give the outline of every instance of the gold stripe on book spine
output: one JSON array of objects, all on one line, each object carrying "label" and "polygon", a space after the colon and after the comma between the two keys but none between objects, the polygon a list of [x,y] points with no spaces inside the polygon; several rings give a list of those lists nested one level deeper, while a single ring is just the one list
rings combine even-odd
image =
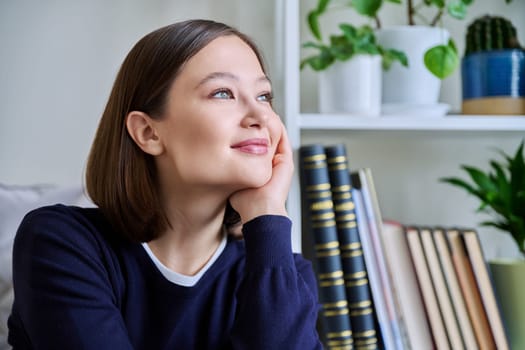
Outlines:
[{"label": "gold stripe on book spine", "polygon": [[352,302],[351,307],[362,308],[367,308],[372,306],[372,304],[371,300],[366,300],[357,303],[353,303]]},{"label": "gold stripe on book spine", "polygon": [[346,307],[345,309],[335,310],[327,310],[323,311],[323,315],[326,317],[332,317],[344,315],[348,315],[349,313],[349,311]]},{"label": "gold stripe on book spine", "polygon": [[331,281],[322,281],[318,284],[322,287],[326,287],[333,286],[342,285],[344,284],[344,280],[342,278],[340,279],[339,279]]},{"label": "gold stripe on book spine", "polygon": [[343,277],[343,271],[339,270],[337,271],[335,271],[327,273],[323,273],[319,274],[319,278],[325,280],[323,279],[332,278],[339,278]]},{"label": "gold stripe on book spine", "polygon": [[304,159],[304,162],[312,162],[325,161],[326,159],[326,155],[323,153],[319,154],[317,154],[309,156],[306,156],[302,159]]},{"label": "gold stripe on book spine", "polygon": [[353,258],[358,257],[364,254],[363,253],[360,249],[359,251],[346,252],[342,252],[341,256],[343,257],[341,258]]},{"label": "gold stripe on book spine", "polygon": [[373,310],[372,308],[366,308],[368,309],[358,310],[352,310],[350,313],[351,316],[360,316],[372,314]]},{"label": "gold stripe on book spine", "polygon": [[[344,213],[346,214],[338,215],[337,214],[337,219],[348,221],[349,220],[355,220],[356,218],[355,214],[353,213]],[[339,210],[338,210],[337,205],[335,210],[337,211],[341,211]],[[334,213],[334,217],[336,217],[335,215]]]},{"label": "gold stripe on book spine", "polygon": [[311,215],[311,219],[317,221],[324,221],[335,218],[335,214],[332,212],[327,212],[318,214],[314,215]]},{"label": "gold stripe on book spine", "polygon": [[346,192],[351,190],[351,186],[349,185],[342,185],[338,186],[332,186],[332,191],[337,192]]},{"label": "gold stripe on book spine", "polygon": [[332,303],[325,303],[323,304],[323,308],[328,309],[335,308],[339,308],[348,307],[348,303],[346,300],[343,300]]},{"label": "gold stripe on book spine", "polygon": [[[372,329],[373,330],[369,330],[361,332],[354,333],[360,337],[364,337],[362,338],[369,337],[375,337],[376,335],[376,331]],[[377,339],[368,339],[370,340],[366,340],[371,343],[373,342],[377,342]]]},{"label": "gold stripe on book spine", "polygon": [[321,184],[309,185],[306,188],[307,193],[308,192],[315,191],[322,191],[331,190],[331,184],[329,183],[319,183]]},{"label": "gold stripe on book spine", "polygon": [[362,270],[364,271],[353,272],[355,273],[350,273],[345,275],[345,278],[350,279],[357,279],[366,278],[367,274],[366,271]]},{"label": "gold stripe on book spine", "polygon": [[337,241],[330,241],[332,242],[328,242],[321,244],[316,244],[315,247],[316,250],[328,249],[339,248],[339,242]]},{"label": "gold stripe on book spine", "polygon": [[321,201],[315,202],[310,205],[311,210],[313,211],[328,210],[333,208],[333,204],[332,200],[323,200]]},{"label": "gold stripe on book spine", "polygon": [[341,250],[361,250],[361,243],[359,242],[351,242],[353,243],[346,244],[342,246],[341,245]]},{"label": "gold stripe on book spine", "polygon": [[[351,201],[345,201],[345,202],[335,205],[335,211],[350,211],[355,209],[355,204]],[[353,214],[353,218],[351,219],[355,219],[355,214],[351,213]]]},{"label": "gold stripe on book spine", "polygon": [[328,159],[328,164],[338,163],[342,163],[346,164],[346,157],[344,156],[336,156]]},{"label": "gold stripe on book spine", "polygon": [[336,164],[332,165],[329,165],[329,169],[332,170],[346,170],[347,168],[348,167],[344,164]]},{"label": "gold stripe on book spine", "polygon": [[331,350],[336,349],[353,349],[352,344],[353,346],[354,342],[353,339],[346,339],[344,340],[329,340],[328,342],[328,346]]},{"label": "gold stripe on book spine", "polygon": [[326,337],[329,339],[337,338],[342,337],[348,337],[352,336],[352,331],[350,330],[344,330],[346,331],[338,332],[330,332],[326,334]]},{"label": "gold stripe on book spine", "polygon": [[365,279],[362,279],[354,281],[347,281],[345,285],[348,287],[356,287],[366,285],[369,283],[368,279],[364,278]]}]

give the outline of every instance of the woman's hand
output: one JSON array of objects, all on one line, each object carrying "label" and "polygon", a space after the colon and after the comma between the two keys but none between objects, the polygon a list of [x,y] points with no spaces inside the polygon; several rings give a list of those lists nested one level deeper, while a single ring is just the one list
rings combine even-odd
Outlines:
[{"label": "woman's hand", "polygon": [[240,214],[242,224],[258,216],[265,215],[282,215],[287,216],[285,204],[288,194],[294,169],[292,148],[289,142],[285,127],[282,123],[282,132],[272,163],[272,175],[269,181],[264,185],[258,188],[251,188],[242,190],[235,193],[230,197],[230,202],[233,208]]}]

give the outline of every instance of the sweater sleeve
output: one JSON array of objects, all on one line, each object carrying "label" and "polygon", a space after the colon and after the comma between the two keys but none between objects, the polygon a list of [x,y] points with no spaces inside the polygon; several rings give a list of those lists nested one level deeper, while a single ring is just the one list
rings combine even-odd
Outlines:
[{"label": "sweater sleeve", "polygon": [[238,304],[232,334],[232,342],[235,349],[295,349],[300,350],[323,349],[316,330],[318,309],[316,280],[310,263],[299,255],[293,255],[291,248],[291,222],[287,217],[268,215],[258,217],[245,224],[243,230],[246,248],[246,258],[245,273],[237,293]]},{"label": "sweater sleeve", "polygon": [[63,205],[38,209],[26,216],[18,230],[14,245],[13,258],[13,277],[15,297],[15,303],[10,321],[10,333],[9,340],[15,349],[22,348],[49,349],[132,349],[126,329],[118,308],[113,278],[108,270],[111,258],[104,247],[89,229],[89,223],[84,223]]}]

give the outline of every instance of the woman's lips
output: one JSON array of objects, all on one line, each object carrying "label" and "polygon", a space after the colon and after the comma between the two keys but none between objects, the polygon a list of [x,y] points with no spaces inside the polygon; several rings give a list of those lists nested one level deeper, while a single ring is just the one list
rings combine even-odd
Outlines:
[{"label": "woman's lips", "polygon": [[248,139],[235,144],[230,147],[245,153],[254,154],[259,155],[268,153],[269,143],[267,139],[259,138],[252,139]]}]

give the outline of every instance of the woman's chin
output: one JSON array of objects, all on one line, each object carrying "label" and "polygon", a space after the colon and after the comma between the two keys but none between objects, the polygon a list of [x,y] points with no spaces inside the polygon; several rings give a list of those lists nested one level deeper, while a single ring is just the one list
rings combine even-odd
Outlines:
[{"label": "woman's chin", "polygon": [[244,185],[248,188],[258,188],[263,186],[269,182],[271,178],[271,173],[266,176],[264,176],[260,174],[255,175],[251,177],[244,182]]}]

